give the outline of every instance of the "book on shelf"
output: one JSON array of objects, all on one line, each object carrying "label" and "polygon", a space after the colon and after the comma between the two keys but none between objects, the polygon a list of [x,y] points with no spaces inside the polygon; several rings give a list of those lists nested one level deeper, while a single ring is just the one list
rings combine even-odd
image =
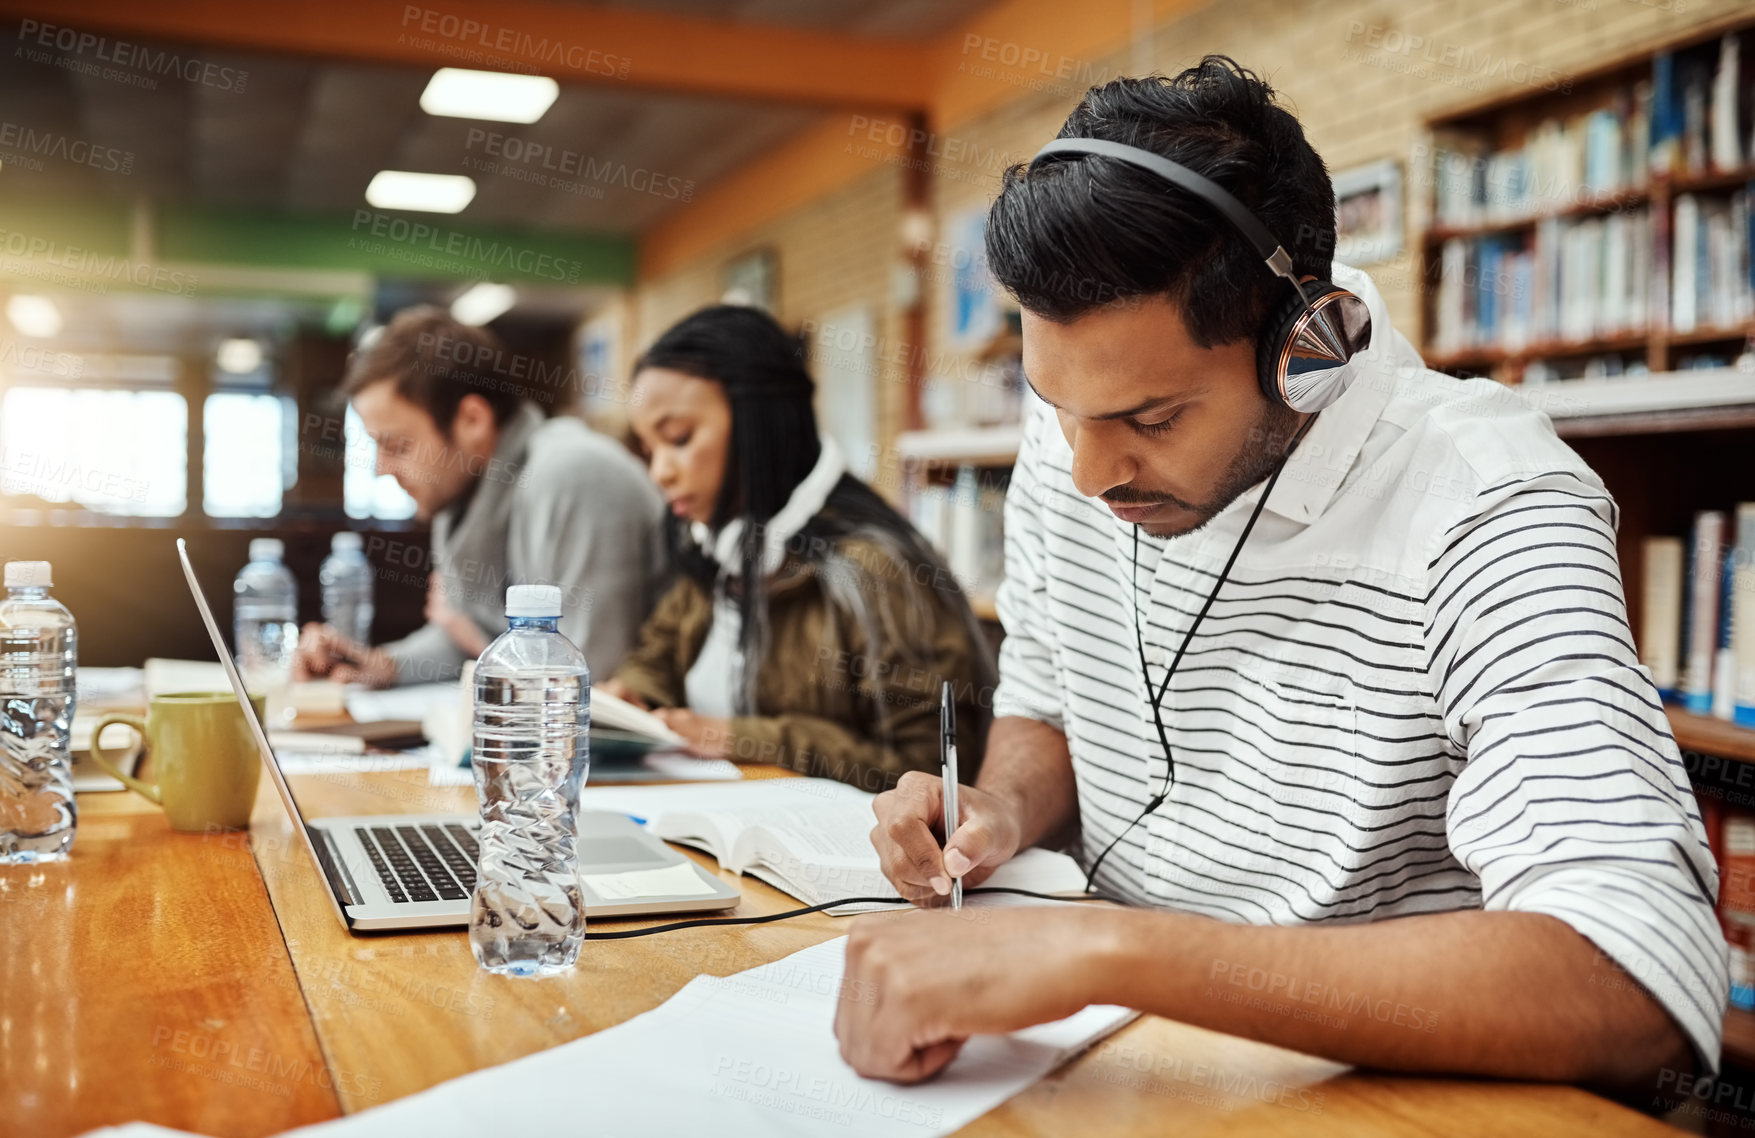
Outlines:
[{"label": "book on shelf", "polygon": [[1732,33],[1711,44],[1684,51],[1659,53],[1653,60],[1649,129],[1651,170],[1664,175],[1679,176],[1736,170],[1755,160],[1755,136],[1752,132],[1751,70],[1742,66],[1739,34]]},{"label": "book on shelf", "polygon": [[1595,218],[1542,218],[1531,231],[1448,238],[1441,250],[1435,309],[1434,346],[1441,354],[1483,348],[1516,351],[1529,345],[1639,334],[1645,330],[1650,307],[1653,239],[1650,209],[1642,207]]},{"label": "book on shelf", "polygon": [[1703,822],[1707,823],[1709,839],[1720,866],[1719,892],[1717,913],[1728,944],[1731,981],[1730,1002],[1734,1007],[1755,1011],[1755,892],[1755,816],[1736,807],[1724,805],[1709,797],[1701,796]]},{"label": "book on shelf", "polygon": [[1676,702],[1689,711],[1755,727],[1755,502],[1737,505],[1733,531],[1723,511],[1698,511],[1689,540],[1658,536],[1645,538],[1642,551],[1644,582],[1638,653],[1665,702]]},{"label": "book on shelf", "polygon": [[1678,698],[1680,639],[1686,556],[1681,538],[1667,536],[1645,537],[1642,551],[1643,595],[1639,659],[1650,671],[1661,698],[1667,702]]},{"label": "book on shelf", "polygon": [[1736,536],[1728,567],[1726,639],[1730,650],[1729,665],[1735,671],[1731,689],[1733,703],[1731,717],[1739,725],[1755,727],[1755,503],[1740,503],[1735,514]]},{"label": "book on shelf", "polygon": [[1641,83],[1617,93],[1609,105],[1564,120],[1551,118],[1536,126],[1521,146],[1496,150],[1459,142],[1437,148],[1434,155],[1435,213],[1439,225],[1458,228],[1518,221],[1646,187],[1649,178],[1648,147],[1641,142],[1646,135],[1650,84]]},{"label": "book on shelf", "polygon": [[1689,549],[1689,566],[1684,603],[1683,662],[1681,685],[1681,705],[1690,712],[1705,714],[1712,710],[1712,674],[1718,647],[1720,587],[1725,518],[1723,512],[1707,510],[1695,514]]},{"label": "book on shelf", "polygon": [[975,595],[994,593],[1004,575],[1004,544],[1003,523],[1005,490],[996,477],[985,476],[972,466],[960,467],[951,486],[924,485],[910,497],[910,522],[944,557],[948,568],[966,592]]},{"label": "book on shelf", "polygon": [[1726,196],[1679,194],[1674,203],[1670,330],[1685,334],[1700,328],[1735,328],[1755,317],[1755,283],[1752,279],[1751,243],[1755,241],[1749,209],[1749,187],[1745,186]]}]

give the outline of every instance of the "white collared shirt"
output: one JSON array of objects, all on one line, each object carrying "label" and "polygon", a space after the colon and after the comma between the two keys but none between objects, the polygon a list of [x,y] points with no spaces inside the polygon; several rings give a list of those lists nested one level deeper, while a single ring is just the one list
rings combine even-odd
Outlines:
[{"label": "white collared shirt", "polygon": [[[1175,772],[1165,804],[1126,834],[1102,864],[1097,887],[1125,900],[1252,924],[1351,922],[1466,908],[1544,912],[1572,925],[1656,996],[1716,1071],[1728,983],[1725,943],[1712,909],[1718,881],[1695,799],[1648,671],[1636,662],[1615,548],[1616,509],[1596,475],[1514,391],[1488,380],[1459,381],[1424,368],[1364,274],[1336,264],[1333,279],[1368,300],[1376,331],[1346,394],[1318,417],[1284,471],[1162,701]],[[997,604],[1006,631],[994,713],[1043,720],[1068,736],[1083,830],[1076,853],[1087,867],[1164,786],[1167,766],[1140,666],[1133,619],[1139,614],[1153,689],[1232,549],[1262,487],[1252,488],[1201,530],[1172,540],[1140,535],[1138,580],[1130,580],[1134,529],[1071,484],[1071,453],[1049,407],[1030,398],[1023,444],[1006,503],[1006,576]],[[1606,967],[1598,981],[1612,991],[1619,975]],[[1333,993],[1343,1005],[1374,994]]]}]

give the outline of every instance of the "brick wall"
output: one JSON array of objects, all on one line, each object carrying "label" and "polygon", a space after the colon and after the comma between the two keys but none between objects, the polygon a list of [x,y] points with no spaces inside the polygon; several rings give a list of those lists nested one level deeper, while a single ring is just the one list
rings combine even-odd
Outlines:
[{"label": "brick wall", "polygon": [[[1208,52],[1225,52],[1264,75],[1302,122],[1332,171],[1390,157],[1407,163],[1427,117],[1501,93],[1547,89],[1601,63],[1749,11],[1745,0],[1223,0],[1155,30],[1148,45],[1134,45],[1103,60],[1081,61],[1081,75],[1131,73],[1148,53],[1159,71],[1174,73]],[[849,304],[869,304],[880,315],[876,325],[894,349],[901,333],[892,301],[892,272],[899,256],[902,182],[896,169],[875,163],[871,175],[680,270],[642,283],[636,293],[634,340],[643,345],[674,319],[718,297],[724,260],[765,244],[779,250],[781,318],[791,324],[817,319]],[[938,127],[928,180],[938,229],[924,284],[929,304],[926,352],[932,372],[964,374],[946,338],[952,261],[967,252],[957,249],[946,222],[990,199],[1008,162],[1027,157],[1055,132],[1081,93],[1066,84],[1037,91],[1020,84],[1016,97],[977,119]],[[1412,241],[1424,223],[1425,190],[1405,180],[1407,231],[1401,256],[1368,268],[1379,281],[1395,321],[1417,342],[1418,300]],[[902,404],[901,383],[880,382],[880,439],[893,437]],[[849,145],[857,146],[864,124],[849,116]],[[900,366],[879,366],[880,377],[899,380]],[[1023,44],[1054,55],[1056,44]],[[1016,82],[1001,71],[992,82]]]}]

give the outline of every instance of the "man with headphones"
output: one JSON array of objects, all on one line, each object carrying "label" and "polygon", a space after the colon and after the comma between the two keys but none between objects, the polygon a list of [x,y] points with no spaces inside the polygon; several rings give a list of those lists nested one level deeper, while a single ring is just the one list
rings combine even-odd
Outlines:
[{"label": "man with headphones", "polygon": [[914,773],[877,800],[873,840],[894,886],[927,911],[1031,844],[1069,849],[1087,870],[1089,889],[1126,905],[993,908],[970,920],[932,911],[860,919],[849,936],[846,976],[877,999],[841,1002],[835,1027],[845,1059],[863,1074],[911,1082],[941,1071],[971,1034],[1011,1031],[1108,1002],[1368,1067],[1575,1082],[1626,1096],[1717,1065],[1728,981],[1725,943],[1712,911],[1718,876],[1678,750],[1628,629],[1615,548],[1616,510],[1597,477],[1516,394],[1486,380],[1459,381],[1425,369],[1366,275],[1332,262],[1335,201],[1323,163],[1265,82],[1220,56],[1169,79],[1121,79],[1091,90],[1035,161],[1007,172],[986,232],[990,267],[1023,307],[1024,370],[1035,393],[1006,507],[1005,639],[988,751],[947,847],[938,779]]}]

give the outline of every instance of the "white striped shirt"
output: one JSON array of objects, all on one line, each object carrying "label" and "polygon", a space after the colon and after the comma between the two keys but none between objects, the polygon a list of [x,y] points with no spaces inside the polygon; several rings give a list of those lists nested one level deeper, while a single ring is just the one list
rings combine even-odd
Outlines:
[{"label": "white striped shirt", "polygon": [[[1597,477],[1513,391],[1487,380],[1459,381],[1424,368],[1365,274],[1337,265],[1334,280],[1368,300],[1376,331],[1348,393],[1320,415],[1291,459],[1183,661],[1161,705],[1175,764],[1168,800],[1107,856],[1097,886],[1128,901],[1254,924],[1349,922],[1470,908],[1550,913],[1589,939],[1659,1000],[1716,1072],[1728,984],[1725,942],[1713,911],[1718,876],[1688,779],[1648,671],[1636,662],[1615,549],[1616,508]],[[1006,508],[1006,576],[997,605],[1006,630],[995,715],[1035,718],[1064,731],[1073,757],[1082,827],[1078,856],[1086,867],[1163,787],[1166,767],[1136,649],[1134,613],[1139,612],[1154,689],[1263,489],[1253,488],[1198,532],[1167,540],[1141,534],[1139,580],[1130,582],[1134,528],[1072,486],[1069,449],[1049,407],[1033,398]]]}]

